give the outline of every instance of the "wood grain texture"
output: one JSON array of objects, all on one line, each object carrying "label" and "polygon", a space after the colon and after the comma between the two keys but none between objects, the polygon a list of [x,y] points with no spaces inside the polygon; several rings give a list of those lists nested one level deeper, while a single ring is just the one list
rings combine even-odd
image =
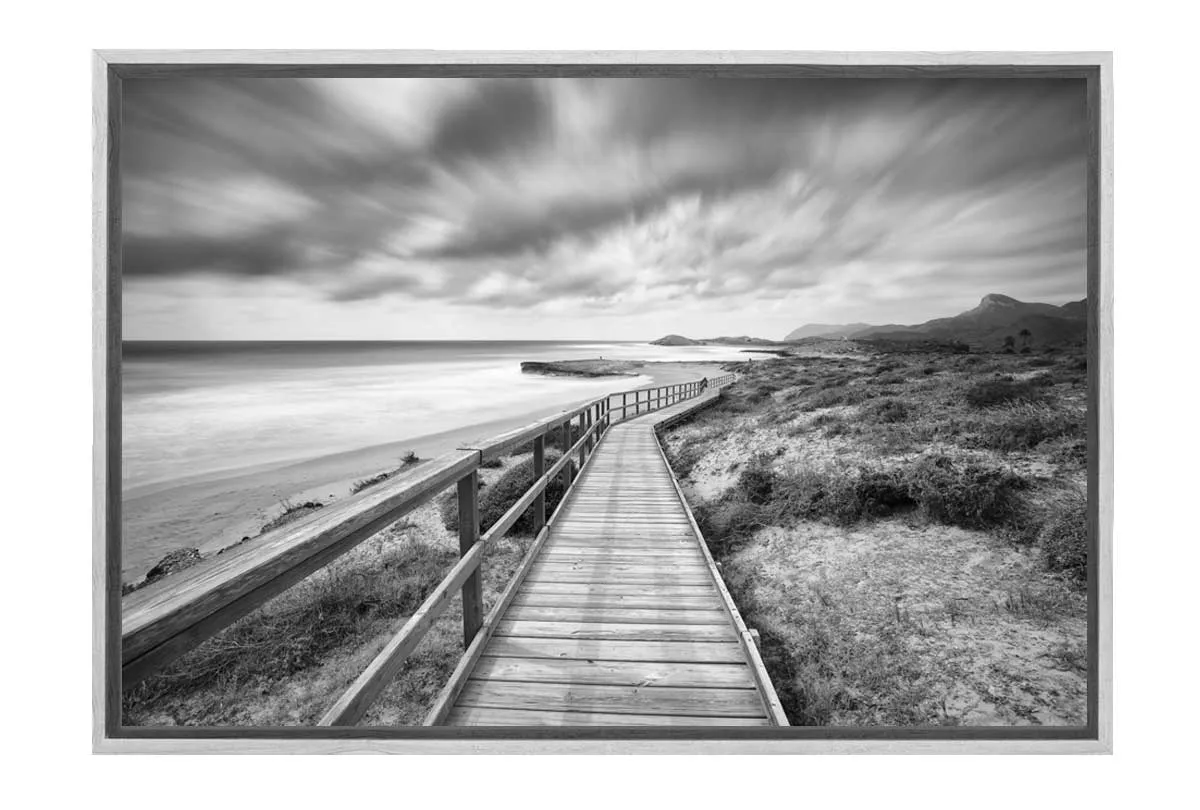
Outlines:
[{"label": "wood grain texture", "polygon": [[477,680],[472,678],[464,689],[456,705],[466,707],[656,715],[719,716],[762,718],[761,702],[755,689],[620,686],[588,684],[530,683],[490,680]]},{"label": "wood grain texture", "polygon": [[[591,714],[645,716],[650,725],[658,715],[667,726],[692,716],[733,715],[760,723],[773,722],[735,620],[722,597],[721,585],[656,439],[656,421],[647,415],[618,423],[604,436],[548,530],[548,537],[459,694],[445,718],[448,723],[530,720],[522,714],[506,718],[464,710],[471,709],[548,713],[533,719],[544,724],[561,712],[560,722],[587,725]],[[651,391],[651,402],[677,397],[688,391],[686,386],[664,392]],[[684,399],[663,410],[682,412],[694,404]]]},{"label": "wood grain texture", "polygon": [[595,660],[515,658],[487,656],[481,658],[475,670],[474,677],[479,680],[503,680],[507,681],[635,686],[713,687],[755,689],[755,684],[747,669],[739,664],[719,663],[679,663],[632,661],[599,661]]},{"label": "wood grain texture", "polygon": [[704,728],[713,727],[761,727],[769,725],[765,719],[753,718],[730,717],[617,714],[594,712],[499,709],[458,706],[449,715],[449,724],[459,726],[496,726],[500,727],[541,726],[559,727],[584,726],[636,726]]}]

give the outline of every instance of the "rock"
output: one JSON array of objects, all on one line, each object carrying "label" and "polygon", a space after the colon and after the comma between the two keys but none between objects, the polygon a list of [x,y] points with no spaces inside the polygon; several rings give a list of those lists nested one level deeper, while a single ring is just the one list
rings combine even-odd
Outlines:
[{"label": "rock", "polygon": [[163,558],[146,574],[142,584],[149,584],[170,575],[189,568],[202,560],[202,556],[197,548],[189,547],[174,551]]}]

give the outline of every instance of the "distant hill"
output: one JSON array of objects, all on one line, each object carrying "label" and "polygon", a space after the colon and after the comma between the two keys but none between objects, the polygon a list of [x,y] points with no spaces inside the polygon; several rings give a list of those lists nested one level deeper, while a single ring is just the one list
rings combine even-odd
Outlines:
[{"label": "distant hill", "polygon": [[748,336],[739,336],[735,337],[725,336],[703,339],[692,339],[675,334],[671,334],[650,342],[654,345],[675,346],[700,345],[778,345],[778,341]]},{"label": "distant hill", "polygon": [[792,331],[784,338],[784,342],[796,341],[806,338],[846,338],[859,331],[872,328],[870,324],[862,323],[840,325],[824,324],[807,324]]},{"label": "distant hill", "polygon": [[701,345],[702,342],[674,334],[670,334],[651,342],[652,345],[676,346],[695,345]]},{"label": "distant hill", "polygon": [[[1086,339],[1086,299],[1058,306],[1052,304],[1023,302],[1003,294],[987,294],[976,307],[955,316],[935,319],[916,325],[891,324],[879,326],[857,324],[834,328],[834,332],[824,332],[821,336],[842,336],[854,339],[876,339],[894,341],[929,340],[956,341],[978,346],[993,348],[1003,345],[1006,336],[1013,336],[1019,345],[1025,343],[1019,332],[1026,329],[1030,334],[1028,340],[1031,345],[1050,345],[1080,343]],[[794,340],[793,335],[820,325],[807,325],[789,334],[788,340]],[[839,334],[850,326],[863,327],[846,335]]]}]

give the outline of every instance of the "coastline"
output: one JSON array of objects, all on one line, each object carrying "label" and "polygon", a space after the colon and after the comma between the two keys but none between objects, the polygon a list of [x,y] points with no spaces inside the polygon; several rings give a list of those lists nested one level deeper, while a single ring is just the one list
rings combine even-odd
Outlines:
[{"label": "coastline", "polygon": [[[168,553],[183,548],[196,548],[206,557],[247,537],[255,537],[263,525],[281,512],[282,501],[334,503],[348,497],[354,481],[400,466],[400,459],[411,450],[423,460],[433,459],[469,442],[494,436],[573,405],[575,401],[555,404],[502,419],[469,424],[443,432],[277,464],[244,467],[194,477],[139,486],[123,497],[122,581],[135,582]],[[669,384],[721,373],[719,363],[701,361],[649,362],[641,363],[641,375],[650,379],[645,384],[633,385],[634,377],[613,376],[613,391]]]}]

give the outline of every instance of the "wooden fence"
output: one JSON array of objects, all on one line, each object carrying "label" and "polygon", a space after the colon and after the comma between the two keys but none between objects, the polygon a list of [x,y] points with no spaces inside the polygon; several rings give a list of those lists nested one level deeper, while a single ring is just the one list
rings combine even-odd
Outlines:
[{"label": "wooden fence", "polygon": [[[568,491],[611,422],[651,412],[733,382],[735,375],[613,393],[469,447],[460,448],[290,525],[268,532],[251,543],[126,596],[122,606],[122,689],[129,688],[431,499],[453,485],[458,489],[460,559],[394,637],[319,722],[323,725],[349,725],[358,721],[399,670],[405,660],[460,590],[462,595],[464,648],[469,648],[484,622],[480,563],[489,544],[504,536],[526,511],[532,509],[536,535],[545,531],[545,487],[559,475]],[[478,471],[481,465],[531,443],[535,481],[492,526],[480,534],[478,501]],[[545,463],[546,439],[558,430],[565,452],[549,469]]]}]

